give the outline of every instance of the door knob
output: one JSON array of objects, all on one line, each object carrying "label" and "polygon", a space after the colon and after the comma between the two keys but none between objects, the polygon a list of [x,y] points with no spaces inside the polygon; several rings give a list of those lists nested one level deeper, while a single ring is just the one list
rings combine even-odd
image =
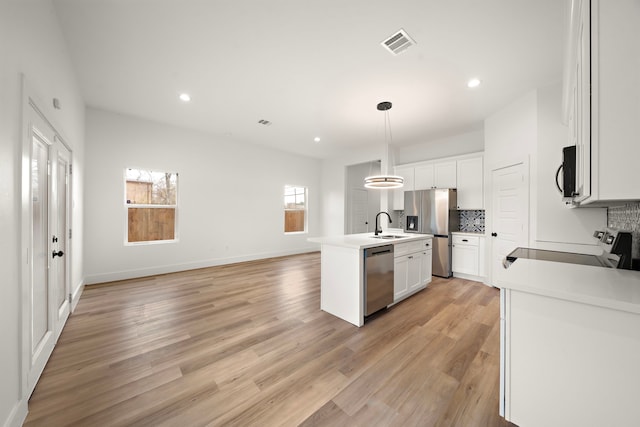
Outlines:
[{"label": "door knob", "polygon": [[55,258],[56,256],[61,257],[65,254],[64,253],[63,251],[57,251],[59,252],[53,251],[52,256],[52,258]]},{"label": "door knob", "polygon": [[497,237],[497,233],[496,232],[492,232],[491,235],[493,237]]}]

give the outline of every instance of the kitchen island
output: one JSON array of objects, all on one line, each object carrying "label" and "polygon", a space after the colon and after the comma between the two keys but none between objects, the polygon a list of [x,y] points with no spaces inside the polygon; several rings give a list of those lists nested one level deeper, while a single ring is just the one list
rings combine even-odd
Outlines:
[{"label": "kitchen island", "polygon": [[422,289],[431,281],[431,244],[433,236],[426,234],[409,234],[389,230],[377,237],[372,233],[368,233],[312,238],[307,240],[321,245],[321,309],[357,326],[363,326],[365,318],[365,296],[364,281],[365,271],[364,250],[385,245],[394,245],[394,293],[393,304],[394,304]]},{"label": "kitchen island", "polygon": [[635,271],[530,259],[518,258],[511,266],[498,272],[497,283],[501,291],[501,411],[507,420],[521,426],[567,426],[638,425],[640,410],[637,400],[637,388],[640,381],[640,272]]}]

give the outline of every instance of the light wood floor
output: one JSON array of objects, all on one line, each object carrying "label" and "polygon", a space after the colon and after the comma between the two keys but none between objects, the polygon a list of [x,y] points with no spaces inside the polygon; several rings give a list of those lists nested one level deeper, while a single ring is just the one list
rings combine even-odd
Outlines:
[{"label": "light wood floor", "polygon": [[30,401],[26,426],[105,425],[174,426],[223,425],[246,426],[508,426],[498,415],[499,349],[499,291],[473,281],[435,278],[427,289],[384,312],[359,328],[320,311],[320,255],[315,253],[197,270],[87,287],[74,314],[70,318]]}]

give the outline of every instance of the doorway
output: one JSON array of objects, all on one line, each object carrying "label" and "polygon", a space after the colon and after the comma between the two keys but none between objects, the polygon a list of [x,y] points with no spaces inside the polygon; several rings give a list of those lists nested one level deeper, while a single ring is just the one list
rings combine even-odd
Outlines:
[{"label": "doorway", "polygon": [[70,278],[71,170],[71,152],[32,99],[28,98],[24,111],[24,128],[22,184],[22,252],[23,260],[22,289],[22,384],[25,397],[31,395],[70,313]]},{"label": "doorway", "polygon": [[346,171],[345,208],[345,234],[365,233],[374,231],[376,214],[381,210],[381,196],[379,190],[371,190],[364,187],[364,180],[367,176],[380,174],[381,167],[380,161],[374,161],[347,166]]}]

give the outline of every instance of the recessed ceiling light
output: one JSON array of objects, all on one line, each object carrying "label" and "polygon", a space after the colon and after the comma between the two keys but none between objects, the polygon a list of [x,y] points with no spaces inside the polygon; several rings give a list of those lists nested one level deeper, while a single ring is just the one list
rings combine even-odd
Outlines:
[{"label": "recessed ceiling light", "polygon": [[188,102],[191,101],[191,96],[187,93],[182,93],[179,95],[179,99],[184,102]]},{"label": "recessed ceiling light", "polygon": [[478,78],[472,78],[467,82],[467,86],[470,88],[475,88],[479,86],[481,82]]},{"label": "recessed ceiling light", "polygon": [[314,140],[315,143],[320,142],[321,138],[320,140],[320,137],[315,137]]}]

